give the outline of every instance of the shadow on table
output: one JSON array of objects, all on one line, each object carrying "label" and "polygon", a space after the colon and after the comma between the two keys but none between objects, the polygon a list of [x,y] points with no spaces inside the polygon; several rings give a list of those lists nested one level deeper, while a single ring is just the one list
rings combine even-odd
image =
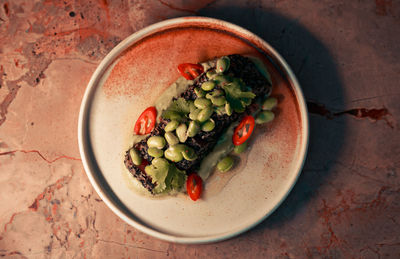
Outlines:
[{"label": "shadow on table", "polygon": [[[265,40],[277,50],[287,61],[298,78],[306,99],[309,103],[316,101],[332,107],[341,108],[344,101],[342,85],[337,70],[335,62],[327,49],[320,40],[294,19],[289,19],[278,14],[269,12],[260,8],[226,7],[220,9],[211,7],[199,10],[198,15],[221,19],[241,26],[253,32]],[[343,143],[346,126],[344,123],[335,123],[322,117],[311,115],[310,120],[310,140],[307,158],[303,171],[293,189],[287,198],[273,214],[255,228],[255,231],[266,228],[275,228],[294,218],[296,214],[301,212],[317,192],[319,187],[329,178],[331,161],[336,161]]]}]

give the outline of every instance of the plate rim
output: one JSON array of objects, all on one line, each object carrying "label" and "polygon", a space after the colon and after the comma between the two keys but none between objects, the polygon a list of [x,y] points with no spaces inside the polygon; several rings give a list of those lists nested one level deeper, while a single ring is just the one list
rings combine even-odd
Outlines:
[{"label": "plate rim", "polygon": [[[97,67],[90,79],[83,96],[80,108],[78,120],[78,140],[79,150],[85,172],[96,192],[105,203],[113,212],[127,223],[142,232],[159,239],[172,242],[186,244],[200,244],[216,242],[225,240],[241,234],[256,226],[263,221],[277,209],[287,197],[292,190],[300,175],[306,159],[309,142],[309,124],[307,107],[301,87],[295,75],[287,63],[283,58],[274,48],[261,38],[248,30],[229,22],[222,20],[213,18],[197,16],[187,16],[165,20],[146,27],[130,35],[114,47],[103,59]],[[134,43],[156,32],[160,29],[170,26],[177,26],[195,22],[212,24],[225,27],[234,32],[243,35],[249,36],[254,39],[264,48],[260,50],[264,52],[267,50],[271,56],[279,62],[279,67],[286,73],[286,77],[290,84],[298,105],[301,122],[301,128],[303,133],[300,141],[301,145],[299,153],[300,159],[296,163],[294,167],[297,172],[285,193],[277,204],[261,218],[242,228],[230,232],[214,235],[197,237],[181,236],[163,233],[142,224],[134,220],[124,213],[120,207],[115,204],[94,176],[96,168],[92,164],[91,155],[88,150],[90,145],[87,135],[88,129],[88,111],[90,107],[90,99],[102,75],[117,57]]]}]

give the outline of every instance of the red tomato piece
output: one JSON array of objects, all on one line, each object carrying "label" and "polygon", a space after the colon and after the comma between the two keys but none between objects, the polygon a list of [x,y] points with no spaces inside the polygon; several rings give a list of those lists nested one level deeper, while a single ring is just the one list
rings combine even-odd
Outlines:
[{"label": "red tomato piece", "polygon": [[145,109],[136,122],[134,128],[134,133],[138,135],[140,135],[149,134],[153,129],[156,123],[157,111],[155,107],[150,107],[146,109]]},{"label": "red tomato piece", "polygon": [[181,63],[183,64],[178,65],[178,70],[182,76],[183,76],[188,80],[192,80],[200,75],[200,74],[204,72],[204,69],[202,65],[198,64],[186,63]]},{"label": "red tomato piece", "polygon": [[239,125],[235,128],[234,133],[232,138],[233,144],[237,146],[243,144],[251,135],[254,129],[255,124],[255,120],[253,116],[248,115],[243,118]]},{"label": "red tomato piece", "polygon": [[190,198],[194,201],[195,201],[200,197],[202,190],[202,181],[201,177],[196,174],[197,173],[192,173],[187,179],[186,185],[187,189],[187,192]]}]

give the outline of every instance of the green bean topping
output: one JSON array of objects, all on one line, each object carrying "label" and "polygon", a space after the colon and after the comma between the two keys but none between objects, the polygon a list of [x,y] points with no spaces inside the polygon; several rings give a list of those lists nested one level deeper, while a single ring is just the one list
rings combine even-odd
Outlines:
[{"label": "green bean topping", "polygon": [[187,132],[188,137],[194,137],[200,130],[200,125],[198,121],[190,121]]},{"label": "green bean topping", "polygon": [[187,128],[186,124],[182,123],[183,124],[180,124],[176,130],[176,135],[177,135],[180,142],[184,143],[186,141],[187,137]]},{"label": "green bean topping", "polygon": [[172,132],[166,132],[164,136],[164,137],[168,143],[170,145],[174,145],[179,143],[179,140],[177,136]]},{"label": "green bean topping", "polygon": [[166,141],[165,140],[162,136],[152,136],[147,140],[147,144],[149,148],[154,147],[160,149],[161,149],[166,145]]},{"label": "green bean topping", "polygon": [[178,144],[168,147],[174,151],[180,152],[184,152],[185,148],[186,150],[186,145],[182,144]]},{"label": "green bean topping", "polygon": [[196,109],[197,109],[195,105],[194,106],[194,101],[190,101],[192,100],[188,101],[189,107],[189,112],[191,112],[195,110]]},{"label": "green bean topping", "polygon": [[173,162],[178,162],[182,160],[183,158],[182,152],[178,151],[178,150],[173,148],[173,146],[172,146],[165,150],[164,155],[167,159]]},{"label": "green bean topping", "polygon": [[275,116],[273,112],[269,111],[262,111],[261,114],[260,112],[256,118],[255,122],[258,124],[268,123],[269,122],[273,120]]},{"label": "green bean topping", "polygon": [[234,148],[234,152],[238,154],[242,153],[243,152],[247,149],[247,142],[244,142],[243,144],[235,146]]},{"label": "green bean topping", "polygon": [[230,104],[228,103],[226,103],[225,106],[225,111],[228,116],[231,116],[233,112],[233,110]]},{"label": "green bean topping", "polygon": [[197,120],[198,115],[201,110],[202,109],[197,109],[196,107],[196,110],[190,112],[189,114],[189,118],[192,120]]},{"label": "green bean topping", "polygon": [[208,99],[212,99],[214,97],[218,97],[223,95],[223,91],[219,89],[215,89],[215,90],[209,93],[207,93],[205,97]]},{"label": "green bean topping", "polygon": [[197,156],[194,150],[194,149],[191,148],[186,146],[184,151],[182,152],[183,158],[189,161],[192,161],[197,159]]},{"label": "green bean topping", "polygon": [[151,147],[147,149],[149,150],[147,151],[150,156],[157,158],[162,157],[164,153],[162,149],[159,149],[155,147]]},{"label": "green bean topping", "polygon": [[142,163],[142,159],[137,150],[133,148],[132,147],[129,151],[129,154],[131,159],[133,163],[133,164],[138,165],[140,165]]},{"label": "green bean topping", "polygon": [[214,81],[208,81],[204,82],[201,86],[201,88],[205,91],[211,91],[216,85]]},{"label": "green bean topping", "polygon": [[197,108],[202,109],[206,108],[207,107],[212,105],[211,101],[205,98],[197,98],[194,102],[194,104]]},{"label": "green bean topping", "polygon": [[270,97],[266,99],[263,104],[262,107],[263,110],[271,110],[276,107],[277,103],[278,103],[277,99],[273,97]]},{"label": "green bean topping", "polygon": [[216,106],[221,106],[226,104],[226,98],[223,96],[217,96],[219,97],[215,97],[211,98],[212,105],[213,103]]},{"label": "green bean topping", "polygon": [[210,107],[205,107],[207,108],[203,109],[199,112],[197,120],[200,122],[204,122],[208,120],[211,116],[213,112],[213,109]]},{"label": "green bean topping", "polygon": [[216,70],[218,73],[222,73],[228,70],[230,65],[230,60],[229,58],[225,56],[226,57],[221,57],[221,58],[217,60],[216,66]]},{"label": "green bean topping", "polygon": [[216,74],[215,70],[209,70],[211,71],[207,71],[206,74],[206,75],[208,79],[212,79],[217,73]]},{"label": "green bean topping", "polygon": [[226,156],[226,157],[219,161],[217,165],[217,169],[221,172],[225,172],[229,171],[232,167],[234,163],[234,159],[230,156]]},{"label": "green bean topping", "polygon": [[179,125],[179,122],[176,120],[171,120],[170,123],[169,121],[165,127],[165,131],[168,132],[174,131]]},{"label": "green bean topping", "polygon": [[195,88],[194,91],[197,97],[200,98],[205,96],[205,93],[203,89],[199,88]]},{"label": "green bean topping", "polygon": [[215,128],[215,123],[213,119],[211,119],[207,120],[207,121],[203,123],[202,128],[201,126],[202,131],[210,132],[211,131]]}]

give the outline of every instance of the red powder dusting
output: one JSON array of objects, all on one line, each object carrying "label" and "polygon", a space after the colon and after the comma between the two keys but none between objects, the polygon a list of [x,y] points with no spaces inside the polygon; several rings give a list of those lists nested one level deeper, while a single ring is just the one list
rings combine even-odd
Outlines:
[{"label": "red powder dusting", "polygon": [[188,27],[179,29],[169,29],[148,37],[135,44],[122,54],[120,59],[111,72],[103,87],[104,94],[109,97],[122,95],[129,96],[134,96],[141,100],[149,100],[150,102],[156,98],[158,93],[167,87],[179,77],[177,70],[177,66],[182,63],[196,63],[208,60],[216,57],[234,53],[251,54],[258,54],[257,50],[244,41],[227,33],[222,32],[211,28]]},{"label": "red powder dusting", "polygon": [[100,7],[101,8],[104,10],[105,10],[107,18],[107,20],[110,20],[110,16],[108,4],[107,0],[101,0],[99,1]]}]

